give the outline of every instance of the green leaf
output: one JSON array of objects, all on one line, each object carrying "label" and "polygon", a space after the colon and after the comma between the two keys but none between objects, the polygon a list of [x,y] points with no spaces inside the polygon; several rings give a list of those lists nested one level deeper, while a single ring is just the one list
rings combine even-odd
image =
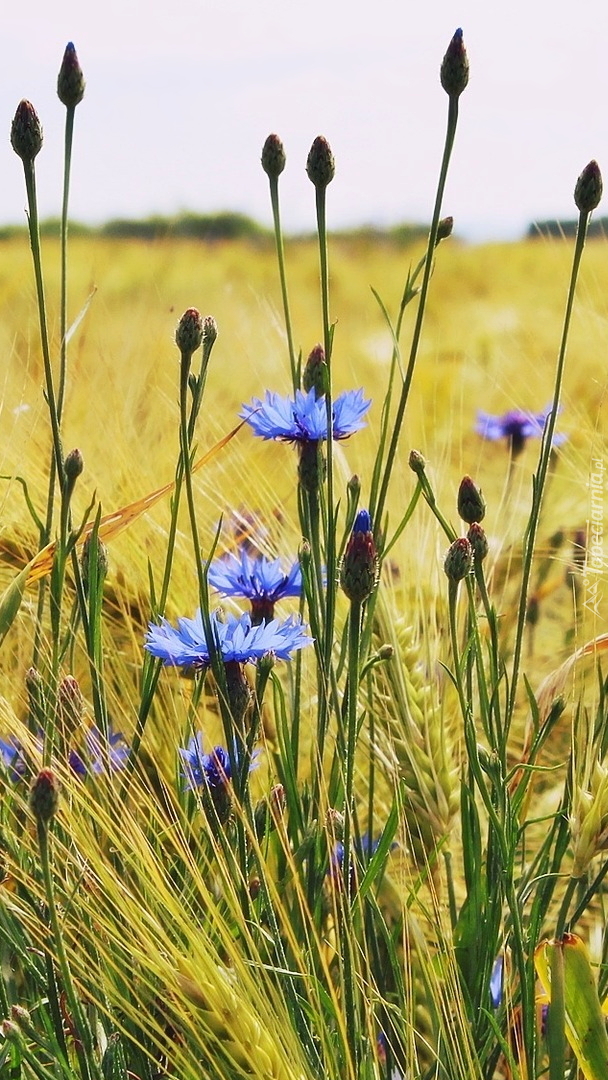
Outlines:
[{"label": "green leaf", "polygon": [[12,624],[19,610],[27,583],[30,564],[27,564],[9,585],[0,599],[0,644],[2,643]]},{"label": "green leaf", "polygon": [[580,938],[572,934],[565,934],[562,939],[541,942],[535,952],[536,969],[547,995],[551,996],[551,973],[555,950],[561,948],[563,955],[565,1018],[565,1034],[586,1080],[604,1080],[608,1075],[608,1037],[596,982],[586,947]]}]

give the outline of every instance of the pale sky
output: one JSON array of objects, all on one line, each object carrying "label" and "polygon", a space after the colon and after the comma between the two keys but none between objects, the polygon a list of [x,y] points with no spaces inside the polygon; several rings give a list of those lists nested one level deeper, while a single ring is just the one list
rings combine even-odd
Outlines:
[{"label": "pale sky", "polygon": [[595,157],[608,178],[608,6],[604,0],[567,4],[560,0],[425,0],[205,0],[169,0],[162,5],[140,0],[32,0],[4,7],[0,99],[5,135],[0,153],[1,222],[24,221],[25,198],[21,165],[9,145],[10,122],[20,98],[29,98],[39,110],[46,142],[37,162],[41,214],[57,214],[60,208],[64,113],[54,90],[65,43],[74,41],[87,81],[86,95],[76,114],[71,210],[73,218],[96,223],[117,216],[141,217],[153,213],[241,211],[270,224],[267,180],[258,161],[265,137],[275,131],[284,139],[288,161],[280,186],[285,229],[308,230],[314,227],[314,193],[303,169],[314,136],[326,135],[336,156],[337,173],[328,193],[329,227],[430,220],[445,130],[447,98],[439,83],[438,67],[455,28],[462,26],[471,66],[470,83],[460,102],[460,121],[443,210],[454,215],[457,232],[475,241],[519,236],[533,218],[576,216],[571,193],[580,170]]}]

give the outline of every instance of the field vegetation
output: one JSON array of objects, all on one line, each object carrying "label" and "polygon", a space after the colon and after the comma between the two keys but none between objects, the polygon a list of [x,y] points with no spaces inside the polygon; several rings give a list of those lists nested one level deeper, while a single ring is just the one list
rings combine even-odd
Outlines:
[{"label": "field vegetation", "polygon": [[[608,1048],[603,1010],[608,988],[605,881],[608,819],[608,702],[604,522],[608,314],[608,257],[603,238],[588,242],[575,280],[590,215],[601,195],[599,168],[591,162],[577,184],[578,236],[472,247],[450,234],[438,198],[429,237],[404,245],[324,232],[340,185],[327,142],[316,139],[307,164],[319,238],[285,242],[288,319],[274,249],[269,243],[95,236],[45,237],[39,261],[32,199],[31,114],[21,104],[12,140],[25,165],[35,270],[44,267],[44,298],[23,235],[0,241],[1,444],[0,615],[0,855],[0,1076],[18,1080],[194,1080],[198,1078],[461,1080],[604,1079]],[[462,35],[457,31],[441,68],[453,137],[464,69]],[[261,614],[251,575],[236,586],[235,569],[280,558],[283,572],[265,566],[277,589]],[[270,141],[263,160],[276,197],[281,144]],[[69,46],[62,72],[78,75]]]}]

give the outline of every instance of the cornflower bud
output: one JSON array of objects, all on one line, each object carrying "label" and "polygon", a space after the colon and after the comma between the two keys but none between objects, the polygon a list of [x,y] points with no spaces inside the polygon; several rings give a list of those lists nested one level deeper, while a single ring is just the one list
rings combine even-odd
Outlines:
[{"label": "cornflower bud", "polygon": [[581,213],[588,213],[596,209],[601,199],[603,191],[603,181],[598,163],[593,159],[583,170],[578,179],[575,187],[574,200],[577,207]]},{"label": "cornflower bud", "polygon": [[12,124],[10,137],[12,146],[15,152],[25,164],[32,164],[42,146],[43,136],[41,124],[34,106],[28,101],[24,99],[18,105]]},{"label": "cornflower bud", "polygon": [[[81,570],[85,591],[88,592],[90,581],[90,553],[92,536],[88,535],[83,543],[81,559]],[[108,563],[107,546],[97,537],[97,578],[99,582],[103,581],[107,575]]]},{"label": "cornflower bud", "polygon": [[85,90],[85,81],[73,42],[69,42],[66,47],[57,82],[57,93],[60,100],[67,108],[74,108],[83,98]]},{"label": "cornflower bud", "polygon": [[408,463],[410,468],[418,477],[422,477],[424,475],[426,464],[426,460],[420,452],[414,449],[410,451]]},{"label": "cornflower bud", "polygon": [[203,322],[203,331],[202,336],[203,344],[210,350],[217,338],[218,330],[216,320],[211,316],[206,316]]},{"label": "cornflower bud", "polygon": [[264,170],[271,180],[276,179],[283,172],[286,162],[286,156],[283,144],[278,135],[274,134],[270,134],[267,138],[262,149],[261,163]]},{"label": "cornflower bud", "polygon": [[436,240],[436,246],[443,240],[448,238],[452,235],[454,220],[452,216],[448,216],[439,220],[437,231]]},{"label": "cornflower bud", "polygon": [[335,161],[328,141],[322,136],[317,136],[313,142],[307,158],[306,171],[310,180],[317,189],[325,189],[333,179],[335,174]]},{"label": "cornflower bud", "polygon": [[325,394],[327,385],[327,367],[324,350],[322,344],[317,344],[311,351],[306,362],[302,376],[302,384],[304,391],[309,392],[314,386],[315,394],[317,399]]},{"label": "cornflower bud", "polygon": [[378,583],[379,561],[371,525],[370,515],[367,510],[360,510],[355,520],[352,532],[347,544],[340,571],[340,584],[348,599],[355,603],[363,603],[372,594]]},{"label": "cornflower bud", "polygon": [[80,450],[76,448],[67,454],[64,463],[64,472],[65,476],[64,491],[64,497],[69,502],[73,493],[76,481],[83,471],[84,467],[84,462],[82,454]]},{"label": "cornflower bud", "polygon": [[77,680],[73,675],[68,675],[62,679],[59,685],[57,699],[60,722],[67,739],[71,739],[79,728],[84,712],[84,699]]},{"label": "cornflower bud", "polygon": [[459,582],[465,578],[471,571],[473,564],[473,551],[470,543],[467,538],[459,538],[451,544],[444,562],[444,569],[447,576],[452,582]]},{"label": "cornflower bud", "polygon": [[442,62],[440,70],[441,86],[451,98],[458,98],[467,86],[469,77],[469,63],[463,40],[463,32],[459,27],[451,40]]},{"label": "cornflower bud", "polygon": [[467,533],[467,538],[472,548],[475,565],[480,565],[484,560],[488,553],[489,547],[486,535],[484,530],[480,524],[473,522]]},{"label": "cornflower bud", "polygon": [[30,789],[29,801],[30,807],[35,817],[40,824],[47,825],[57,812],[59,797],[59,782],[53,771],[48,768],[43,768],[34,780]]},{"label": "cornflower bud", "polygon": [[200,346],[203,340],[204,326],[202,317],[196,308],[190,308],[185,311],[180,320],[175,332],[175,342],[182,355],[190,358],[193,354]]},{"label": "cornflower bud", "polygon": [[469,525],[479,522],[484,519],[486,508],[486,504],[481,492],[477,487],[470,476],[466,475],[462,480],[459,487],[457,503],[459,516]]}]

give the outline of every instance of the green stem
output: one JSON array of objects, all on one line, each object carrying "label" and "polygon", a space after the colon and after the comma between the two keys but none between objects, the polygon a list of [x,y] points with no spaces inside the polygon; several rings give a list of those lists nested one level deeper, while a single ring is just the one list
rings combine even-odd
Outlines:
[{"label": "green stem", "polygon": [[508,704],[503,738],[507,739],[517,696],[528,601],[528,595],[538,526],[551,455],[560,399],[568,338],[578,275],[586,237],[589,213],[581,210],[580,214],[562,334],[556,370],[552,408],[545,427],[541,449],[538,470],[533,482],[533,494],[531,511],[524,539],[522,580]]},{"label": "green stem", "polygon": [[41,864],[50,925],[54,940],[56,953],[62,980],[76,1035],[76,1049],[80,1070],[83,1080],[102,1080],[102,1075],[95,1057],[92,1033],[75,990],[56,908],[50,862],[48,825],[38,817],[37,828]]},{"label": "green stem", "polygon": [[75,106],[66,108],[66,119],[64,149],[64,178],[61,223],[61,284],[60,307],[60,328],[61,344],[60,365],[57,400],[57,412],[59,423],[62,416],[65,392],[67,368],[67,250],[68,228],[68,213],[73,133]]},{"label": "green stem", "polygon": [[450,96],[446,136],[435,201],[417,313],[410,351],[409,361],[402,387],[382,480],[377,506],[370,506],[370,514],[377,528],[381,524],[392,470],[397,451],[402,426],[420,342],[433,263],[433,255],[436,245],[437,233],[449,163],[454,142],[458,116],[458,99]]},{"label": "green stem", "polygon": [[281,226],[277,177],[270,177],[270,192],[274,226],[276,251],[277,256],[287,339],[290,365],[294,395],[298,387],[297,368],[293,338],[286,277],[283,240]]}]

